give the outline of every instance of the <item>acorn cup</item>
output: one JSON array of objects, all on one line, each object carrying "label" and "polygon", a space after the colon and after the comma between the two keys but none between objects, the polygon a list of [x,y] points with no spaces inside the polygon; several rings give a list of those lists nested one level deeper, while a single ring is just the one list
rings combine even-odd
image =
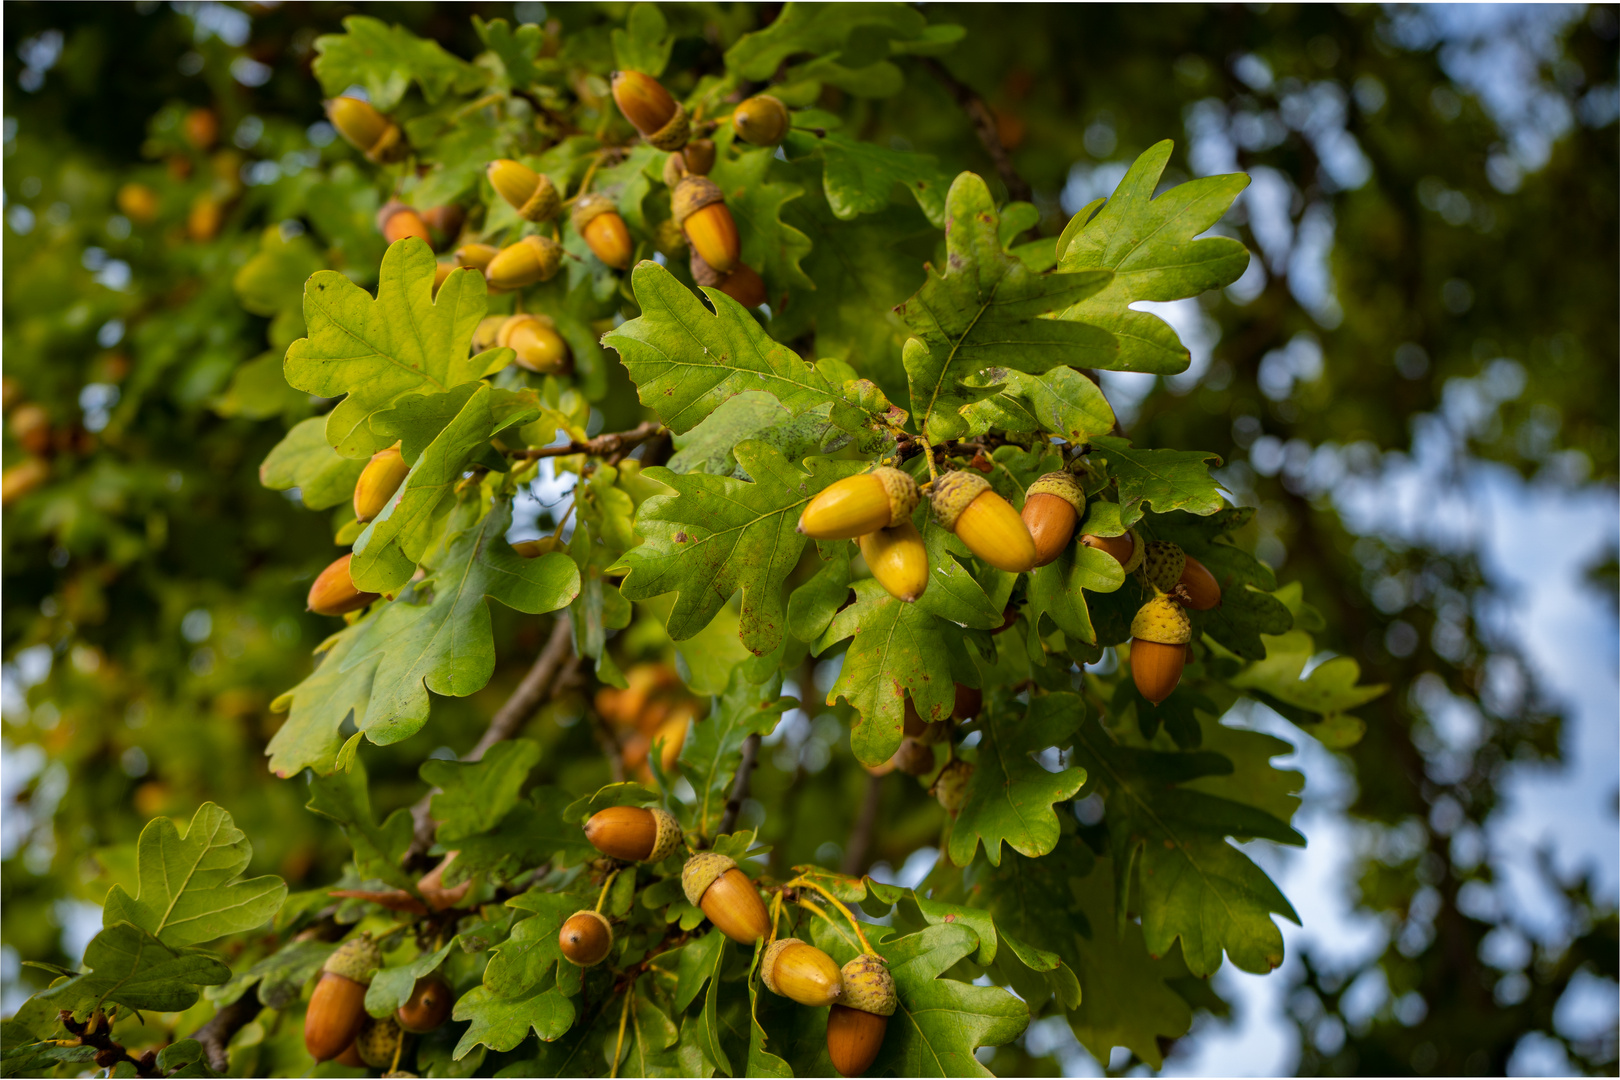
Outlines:
[{"label": "acorn cup", "polygon": [[337,616],[361,609],[378,599],[380,594],[360,591],[354,584],[350,575],[351,552],[334,561],[317,576],[309,591],[307,598],[307,609],[315,614]]},{"label": "acorn cup", "polygon": [[1211,572],[1199,561],[1191,556],[1186,556],[1184,568],[1178,580],[1175,594],[1187,607],[1200,611],[1211,610],[1222,603],[1222,589]]},{"label": "acorn cup", "polygon": [[605,855],[630,862],[659,862],[675,850],[681,842],[681,830],[674,817],[662,809],[619,806],[600,810],[588,820],[584,828],[587,841]]},{"label": "acorn cup", "polygon": [[582,237],[592,252],[605,264],[614,269],[623,270],[629,268],[633,253],[633,244],[625,223],[611,198],[598,194],[588,194],[579,197],[573,206],[571,218],[573,227]]},{"label": "acorn cup", "polygon": [[612,948],[614,937],[611,926],[606,918],[595,910],[585,909],[572,914],[564,923],[559,934],[559,947],[567,960],[578,967],[591,967],[602,961]]},{"label": "acorn cup", "polygon": [[1191,623],[1180,604],[1164,592],[1158,592],[1134,616],[1131,628],[1132,640],[1129,661],[1134,682],[1142,696],[1157,706],[1173,692],[1182,674],[1191,637]]},{"label": "acorn cup", "polygon": [[861,552],[876,579],[892,596],[906,603],[916,602],[926,590],[929,576],[927,553],[920,533],[908,518],[891,528],[881,529],[861,535],[858,541]]},{"label": "acorn cup", "polygon": [[1083,545],[1105,552],[1120,563],[1125,573],[1129,574],[1140,566],[1145,552],[1145,545],[1141,543],[1139,534],[1133,529],[1123,535],[1110,537],[1101,537],[1090,534],[1081,535],[1080,541]]},{"label": "acorn cup", "polygon": [[689,266],[695,282],[700,285],[718,289],[745,307],[754,308],[766,303],[768,298],[763,280],[747,263],[740,262],[730,274],[722,274],[712,268],[694,249],[689,256]]},{"label": "acorn cup", "polygon": [[354,97],[341,96],[325,101],[325,111],[332,125],[345,140],[363,152],[368,159],[377,164],[387,164],[401,159],[407,150],[400,128],[381,113],[368,102]]},{"label": "acorn cup", "polygon": [[701,909],[706,917],[729,938],[741,944],[752,945],[771,931],[770,920],[757,889],[732,858],[712,851],[704,851],[692,856],[682,868],[682,886],[688,901]]},{"label": "acorn cup", "polygon": [[773,146],[780,143],[791,125],[787,108],[779,99],[767,94],[760,94],[746,100],[737,106],[733,114],[733,125],[737,135],[746,142],[761,146]]},{"label": "acorn cup", "polygon": [[1181,577],[1185,567],[1186,556],[1178,544],[1162,541],[1149,541],[1145,546],[1144,558],[1137,572],[1140,579],[1158,593],[1171,593]]},{"label": "acorn cup", "polygon": [[516,354],[515,363],[527,370],[543,374],[565,373],[569,370],[571,362],[570,350],[550,318],[544,315],[520,314],[506,318],[496,337],[496,345],[513,348]]},{"label": "acorn cup", "polygon": [[410,997],[405,1004],[396,1009],[394,1016],[395,1022],[405,1031],[417,1034],[429,1032],[441,1026],[449,1016],[454,1002],[454,994],[448,983],[439,975],[430,975],[417,980]]},{"label": "acorn cup", "polygon": [[355,1042],[368,1018],[364,1008],[365,993],[373,975],[382,963],[381,953],[367,934],[343,943],[326,961],[306,1009],[304,1024],[304,1040],[308,1052],[319,1062],[336,1058]]},{"label": "acorn cup", "polygon": [[829,1057],[840,1074],[846,1077],[862,1076],[872,1064],[881,1048],[889,1018],[896,1011],[897,1001],[895,986],[883,957],[867,953],[858,956],[845,965],[841,972],[844,990],[841,1001],[832,1005],[829,1014],[826,1034]]},{"label": "acorn cup", "polygon": [[1033,569],[1036,557],[1035,543],[1023,520],[1007,501],[994,492],[978,472],[959,469],[945,474],[936,481],[932,495],[932,506],[936,521],[957,535],[974,555],[993,567],[1015,573]]},{"label": "acorn cup", "polygon": [[404,481],[411,467],[405,462],[398,441],[393,446],[374,454],[362,471],[356,483],[353,500],[356,519],[363,523],[372,521],[385,507]]},{"label": "acorn cup", "polygon": [[655,78],[636,71],[614,71],[611,77],[611,89],[615,102],[623,115],[638,131],[648,143],[661,150],[678,151],[688,143],[690,124],[686,111]]},{"label": "acorn cup", "polygon": [[499,159],[486,166],[486,174],[497,193],[526,220],[536,222],[549,220],[556,215],[560,206],[560,196],[548,176],[536,172],[520,162],[509,159]]},{"label": "acorn cup", "polygon": [[696,253],[717,272],[730,273],[738,264],[740,256],[740,241],[735,222],[725,203],[721,189],[706,177],[689,174],[681,179],[674,189],[672,200],[673,217]]},{"label": "acorn cup", "polygon": [[549,238],[537,235],[530,235],[498,252],[485,267],[486,280],[492,288],[503,290],[513,290],[549,280],[560,268],[562,253],[561,246]]},{"label": "acorn cup", "polygon": [[354,1045],[359,1057],[369,1068],[388,1069],[401,1054],[401,1044],[407,1036],[392,1016],[378,1019],[367,1016]]},{"label": "acorn cup", "polygon": [[426,222],[416,210],[397,200],[391,200],[379,210],[376,219],[378,228],[387,242],[391,244],[403,238],[413,236],[432,246],[432,235]]},{"label": "acorn cup", "polygon": [[1036,554],[1034,566],[1038,567],[1050,564],[1067,548],[1084,513],[1085,499],[1083,490],[1070,473],[1059,471],[1043,475],[1027,489],[1024,505],[1020,515],[1034,542]]},{"label": "acorn cup", "polygon": [[779,938],[767,947],[761,961],[760,970],[762,981],[774,993],[811,1008],[827,1006],[838,1000],[843,994],[842,974],[837,964],[827,953],[797,938]]},{"label": "acorn cup", "polygon": [[909,520],[921,496],[916,484],[909,474],[895,468],[881,466],[868,472],[837,481],[812,498],[801,513],[796,531],[814,539],[825,540],[852,539],[880,529],[893,528]]}]

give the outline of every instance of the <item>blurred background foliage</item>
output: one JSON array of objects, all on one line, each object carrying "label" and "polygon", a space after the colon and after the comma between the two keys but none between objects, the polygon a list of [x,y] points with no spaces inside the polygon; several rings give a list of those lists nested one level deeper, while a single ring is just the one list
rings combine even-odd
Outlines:
[{"label": "blurred background foliage", "polygon": [[[1613,728],[1617,354],[1617,17],[1614,8],[962,5],[924,7],[929,20],[964,24],[967,42],[938,60],[900,58],[905,93],[858,99],[857,133],[982,172],[1005,196],[1035,201],[1043,237],[1115,183],[1136,154],[1166,135],[1178,141],[1167,184],[1210,172],[1249,171],[1255,182],[1222,227],[1257,253],[1247,275],[1223,293],[1166,307],[1195,354],[1184,376],[1104,378],[1126,430],[1142,444],[1214,449],[1236,501],[1260,507],[1250,540],[1324,611],[1323,647],[1359,660],[1366,680],[1397,687],[1365,710],[1367,737],[1333,758],[1312,850],[1335,844],[1338,917],[1286,886],[1307,919],[1258,1030],[1280,1046],[1276,1067],[1306,1074],[1499,1074],[1505,1071],[1616,1071],[1614,860],[1585,866],[1502,847],[1496,830],[1516,768],[1573,769],[1569,701],[1549,691],[1488,565],[1478,514],[1487,487],[1598,508],[1576,518],[1601,640],[1583,642],[1602,724]],[[301,610],[305,586],[333,550],[291,499],[260,487],[256,467],[290,424],[314,409],[279,378],[279,354],[300,331],[301,280],[323,264],[372,278],[383,246],[370,221],[378,198],[322,119],[312,43],[357,11],[404,25],[466,58],[481,51],[471,15],[545,23],[574,49],[603,49],[627,5],[166,4],[7,4],[5,28],[4,201],[4,1010],[12,1011],[42,978],[21,961],[75,962],[109,882],[127,875],[142,822],[218,800],[253,839],[256,867],[303,889],[337,877],[346,848],[263,763],[272,695],[302,678],[324,626]],[[773,331],[812,355],[860,350],[867,362],[898,364],[899,324],[884,313],[917,286],[932,240],[911,201],[896,197],[882,250],[816,253],[804,266],[823,288],[843,288],[852,322],[805,327],[781,312]],[[864,782],[834,724],[806,719],[768,755],[755,784],[804,786],[810,810],[769,837],[790,861],[835,858]],[[509,616],[496,627],[504,667],[481,695],[436,701],[426,738],[463,749],[530,662],[536,628]],[[693,4],[666,9],[677,38],[671,71],[704,69],[740,35],[776,17],[777,4]],[[1092,1064],[1064,1029],[1039,1024],[989,1064],[1002,1074],[1141,1069],[1130,1058]],[[561,782],[591,748],[581,700],[560,700],[532,727],[549,752],[539,778]],[[1200,1021],[1168,1058],[1171,1071],[1210,1066],[1232,1004],[1205,993]],[[380,815],[418,795],[414,751],[368,757]],[[1575,828],[1611,837],[1617,800],[1611,751],[1596,798],[1569,807]],[[898,811],[868,858],[899,858],[923,839]],[[1536,877],[1548,916],[1531,918],[1507,881],[1509,864]],[[1529,582],[1543,552],[1528,544],[1510,553]],[[1336,917],[1357,928],[1357,948],[1332,945]],[[792,211],[814,237],[814,191]],[[1216,980],[1241,1013],[1259,1000]]]}]

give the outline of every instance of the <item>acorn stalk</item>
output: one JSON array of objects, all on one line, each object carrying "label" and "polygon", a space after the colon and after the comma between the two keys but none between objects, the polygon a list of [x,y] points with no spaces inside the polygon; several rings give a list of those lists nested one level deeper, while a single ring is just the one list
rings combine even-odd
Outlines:
[{"label": "acorn stalk", "polygon": [[632,241],[624,220],[611,199],[598,194],[588,194],[580,197],[574,204],[571,218],[573,227],[582,237],[593,253],[605,264],[621,271],[629,267],[633,253]]},{"label": "acorn stalk", "polygon": [[1023,520],[1007,501],[993,491],[980,474],[970,470],[958,470],[945,474],[936,481],[932,497],[933,514],[942,526],[956,534],[976,557],[996,568],[1016,574],[1034,568],[1036,555],[1035,544]]},{"label": "acorn stalk", "polygon": [[333,616],[341,615],[364,608],[378,598],[380,594],[360,591],[354,584],[350,572],[351,552],[334,561],[317,576],[308,593],[307,609],[316,614]]},{"label": "acorn stalk", "polygon": [[927,554],[921,535],[908,518],[891,528],[881,529],[859,536],[859,547],[874,577],[892,596],[906,603],[915,602],[926,590],[929,573]]},{"label": "acorn stalk", "polygon": [[796,531],[813,538],[823,540],[852,539],[880,529],[891,528],[908,521],[921,496],[916,484],[908,473],[886,466],[881,466],[868,472],[837,481],[812,498],[801,513]]},{"label": "acorn stalk", "polygon": [[404,459],[398,442],[392,446],[374,454],[358,478],[353,497],[353,504],[357,520],[363,523],[370,522],[380,514],[404,481],[411,467]]},{"label": "acorn stalk", "polygon": [[755,885],[737,866],[735,860],[713,851],[704,851],[692,856],[682,869],[682,886],[688,901],[701,909],[706,917],[730,939],[750,946],[770,932],[770,920]]},{"label": "acorn stalk", "polygon": [[830,1005],[839,999],[843,992],[842,974],[836,962],[825,952],[796,938],[779,938],[768,946],[761,961],[760,970],[762,979],[772,992],[806,1006],[814,1008]]},{"label": "acorn stalk", "polygon": [[1133,620],[1131,628],[1132,640],[1129,661],[1134,682],[1142,696],[1157,706],[1173,692],[1181,677],[1191,636],[1191,624],[1183,608],[1168,595],[1160,592],[1140,608]]},{"label": "acorn stalk", "polygon": [[1036,555],[1034,565],[1038,567],[1050,564],[1067,548],[1084,513],[1085,499],[1083,490],[1070,473],[1059,471],[1046,474],[1035,481],[1027,490],[1024,505],[1020,514],[1034,542]]},{"label": "acorn stalk", "polygon": [[571,915],[564,923],[559,933],[559,947],[567,960],[579,967],[589,967],[601,962],[613,947],[614,935],[608,920],[598,912],[586,908]]},{"label": "acorn stalk", "polygon": [[306,1049],[319,1062],[336,1058],[355,1042],[367,1018],[364,1006],[365,991],[374,973],[381,965],[381,953],[367,934],[343,943],[326,961],[305,1013],[304,1038]]},{"label": "acorn stalk", "polygon": [[863,1076],[881,1049],[889,1017],[896,1011],[897,999],[894,983],[883,957],[867,953],[858,956],[845,965],[841,972],[844,988],[842,1000],[832,1005],[829,1013],[826,1038],[829,1055],[835,1068],[845,1077]]},{"label": "acorn stalk", "polygon": [[659,862],[675,850],[681,842],[681,830],[674,817],[661,809],[621,806],[607,808],[590,817],[584,828],[587,841],[605,855],[631,862]]},{"label": "acorn stalk", "polygon": [[704,176],[687,175],[677,184],[672,197],[673,216],[696,253],[719,273],[731,273],[740,260],[740,241],[735,222],[717,185]]}]

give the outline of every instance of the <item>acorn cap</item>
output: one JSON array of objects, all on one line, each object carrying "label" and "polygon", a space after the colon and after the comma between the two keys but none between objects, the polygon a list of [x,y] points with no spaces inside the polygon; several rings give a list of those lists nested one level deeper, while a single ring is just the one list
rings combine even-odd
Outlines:
[{"label": "acorn cap", "polygon": [[1168,645],[1184,645],[1191,641],[1191,624],[1185,610],[1168,595],[1158,591],[1155,596],[1140,608],[1133,619],[1131,627],[1131,636],[1135,639]]},{"label": "acorn cap", "polygon": [[685,864],[682,871],[682,887],[688,901],[696,907],[704,894],[717,878],[737,865],[734,859],[714,851],[704,851],[693,855]]},{"label": "acorn cap", "polygon": [[767,947],[761,961],[760,970],[762,979],[772,992],[780,995],[781,991],[777,987],[773,976],[773,972],[776,959],[787,947],[797,944],[805,944],[801,939],[789,937],[790,938],[778,938]]},{"label": "acorn cap", "polygon": [[897,999],[894,981],[887,969],[887,962],[877,954],[865,953],[856,957],[842,968],[844,987],[841,1005],[885,1017],[893,1015],[897,1007]]},{"label": "acorn cap", "polygon": [[1145,553],[1140,570],[1141,577],[1158,592],[1169,593],[1180,579],[1186,563],[1186,555],[1179,545],[1163,541],[1150,541],[1145,546]]},{"label": "acorn cap", "polygon": [[650,808],[656,824],[656,830],[653,848],[644,862],[651,863],[659,862],[668,856],[682,843],[682,830],[674,816],[659,808]]},{"label": "acorn cap", "polygon": [[914,479],[907,472],[888,466],[879,466],[870,473],[881,482],[890,501],[890,527],[894,527],[905,521],[909,521],[921,497],[920,491]]},{"label": "acorn cap", "polygon": [[572,208],[571,216],[572,228],[582,233],[589,222],[605,213],[617,213],[617,206],[610,197],[595,193],[579,196]]},{"label": "acorn cap", "polygon": [[367,933],[345,942],[324,963],[322,971],[342,976],[362,985],[369,985],[373,974],[382,966],[381,952]]},{"label": "acorn cap", "polygon": [[936,520],[949,531],[954,531],[958,519],[964,510],[981,494],[991,487],[979,472],[971,470],[957,470],[945,474],[935,482],[931,497],[932,508]]},{"label": "acorn cap", "polygon": [[678,226],[683,226],[688,218],[702,208],[725,200],[719,186],[706,177],[689,174],[682,178],[675,188],[672,198],[673,217]]},{"label": "acorn cap", "polygon": [[1038,494],[1052,495],[1065,500],[1076,510],[1077,515],[1084,516],[1085,506],[1085,498],[1083,490],[1071,473],[1063,470],[1045,474],[1032,483],[1026,492],[1026,498]]},{"label": "acorn cap", "polygon": [[388,1068],[393,1062],[406,1034],[390,1014],[383,1018],[367,1017],[354,1045],[362,1061],[372,1068]]},{"label": "acorn cap", "polygon": [[688,141],[690,133],[690,122],[686,109],[676,101],[674,115],[657,131],[644,137],[648,143],[660,150],[673,151],[682,149]]},{"label": "acorn cap", "polygon": [[1131,529],[1126,531],[1133,543],[1132,554],[1122,568],[1125,574],[1129,574],[1135,571],[1144,561],[1146,546],[1139,533],[1136,529]]}]

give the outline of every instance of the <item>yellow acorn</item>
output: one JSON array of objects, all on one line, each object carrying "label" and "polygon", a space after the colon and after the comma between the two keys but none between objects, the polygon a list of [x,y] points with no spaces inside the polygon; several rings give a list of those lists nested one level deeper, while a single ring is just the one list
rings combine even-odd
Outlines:
[{"label": "yellow acorn", "polygon": [[562,249],[554,240],[538,235],[530,235],[498,252],[485,268],[486,279],[492,287],[504,290],[517,289],[548,280],[555,275],[561,265]]},{"label": "yellow acorn", "polygon": [[680,846],[682,832],[674,817],[661,809],[620,806],[607,808],[590,817],[584,828],[587,841],[605,855],[630,862],[659,862]]},{"label": "yellow acorn", "polygon": [[38,458],[30,457],[17,464],[5,469],[0,476],[0,505],[8,506],[40,487],[49,479],[50,468],[48,463]]},{"label": "yellow acorn", "polygon": [[726,206],[720,188],[706,177],[689,174],[681,179],[674,190],[672,201],[673,217],[686,236],[694,251],[719,273],[729,273],[736,267],[740,258],[740,240],[734,219]]},{"label": "yellow acorn", "polygon": [[714,851],[704,851],[691,856],[682,869],[682,886],[688,901],[699,908],[714,925],[734,941],[750,946],[770,932],[770,919],[753,883],[737,866],[734,859]]},{"label": "yellow acorn", "polygon": [[564,550],[565,546],[559,537],[549,536],[536,539],[515,542],[511,546],[516,553],[525,558],[537,558],[556,551]]},{"label": "yellow acorn", "polygon": [[396,442],[393,446],[374,454],[358,478],[354,492],[353,501],[357,520],[363,523],[372,521],[385,507],[404,481],[410,469],[401,452],[400,444]]},{"label": "yellow acorn", "polygon": [[560,206],[559,194],[550,179],[545,175],[536,172],[520,162],[509,159],[500,159],[489,163],[486,173],[495,191],[527,221],[547,221],[555,216]]},{"label": "yellow acorn", "polygon": [[390,200],[377,213],[377,226],[387,242],[391,244],[406,237],[415,236],[431,246],[432,238],[427,223],[416,210],[397,200]]},{"label": "yellow acorn", "polygon": [[614,937],[611,926],[606,918],[594,910],[586,909],[575,913],[566,920],[559,933],[559,948],[568,961],[580,967],[589,967],[601,962],[612,948]]},{"label": "yellow acorn", "polygon": [[791,124],[786,106],[778,99],[768,94],[760,94],[746,100],[737,106],[733,115],[733,125],[738,136],[748,143],[763,146],[773,146],[781,142]]},{"label": "yellow acorn", "polygon": [[454,257],[458,265],[484,271],[495,257],[499,254],[499,250],[492,245],[481,243],[473,243],[458,247],[454,253]]},{"label": "yellow acorn", "polygon": [[883,957],[868,953],[853,958],[841,971],[844,989],[842,1000],[832,1005],[828,1018],[826,1040],[831,1061],[840,1074],[846,1077],[862,1076],[871,1065],[881,1048],[889,1018],[896,1010],[898,1002],[894,983]]},{"label": "yellow acorn", "polygon": [[929,575],[928,560],[922,537],[908,518],[892,528],[884,528],[860,535],[858,543],[862,554],[877,581],[894,597],[906,603],[914,602],[926,591]]},{"label": "yellow acorn", "polygon": [[1008,502],[992,490],[980,474],[972,470],[958,470],[945,474],[936,481],[932,495],[932,505],[936,520],[946,529],[955,533],[974,555],[997,569],[1017,573],[1033,569],[1036,558],[1035,544],[1024,521]]},{"label": "yellow acorn", "polygon": [[361,609],[378,599],[379,594],[363,592],[355,586],[350,575],[351,552],[334,561],[317,576],[308,593],[307,609],[316,614],[334,616]]},{"label": "yellow acorn", "polygon": [[1191,624],[1183,608],[1165,593],[1157,592],[1155,596],[1140,608],[1133,620],[1131,628],[1132,640],[1129,661],[1134,682],[1144,698],[1157,705],[1167,698],[1179,682],[1186,660],[1187,646],[1191,639]]},{"label": "yellow acorn", "polygon": [[329,121],[343,138],[360,150],[375,163],[384,164],[401,159],[406,151],[399,126],[392,122],[369,103],[358,98],[340,96],[326,101],[325,108]]},{"label": "yellow acorn", "polygon": [[1170,593],[1181,578],[1187,557],[1179,545],[1163,541],[1149,541],[1145,546],[1144,558],[1138,572],[1139,577],[1157,592]]},{"label": "yellow acorn", "polygon": [[842,974],[836,962],[825,952],[797,938],[779,938],[768,946],[761,960],[760,971],[762,980],[772,992],[806,1006],[814,1008],[830,1005],[841,997],[843,992]]},{"label": "yellow acorn", "polygon": [[501,330],[509,316],[493,315],[482,318],[474,330],[471,342],[471,349],[474,354],[496,347]]},{"label": "yellow acorn", "polygon": [[837,481],[812,498],[802,512],[797,527],[799,533],[821,540],[850,539],[909,521],[921,494],[910,474],[891,467],[881,466],[868,472]]},{"label": "yellow acorn", "polygon": [[1222,597],[1221,587],[1211,572],[1199,560],[1187,555],[1183,571],[1178,580],[1176,594],[1190,608],[1201,611],[1210,610],[1220,605]]},{"label": "yellow acorn", "polygon": [[688,141],[690,126],[686,111],[657,80],[643,73],[634,71],[615,71],[611,78],[612,95],[621,112],[651,145],[665,151],[679,151]]},{"label": "yellow acorn", "polygon": [[120,187],[116,196],[116,204],[122,213],[137,224],[148,224],[156,218],[160,208],[160,200],[156,192],[147,185],[131,182]]},{"label": "yellow acorn", "polygon": [[555,328],[554,322],[548,316],[531,314],[512,315],[505,320],[497,336],[496,345],[514,348],[516,355],[515,362],[525,369],[539,373],[552,374],[566,372],[570,363],[570,353],[567,345]]},{"label": "yellow acorn", "polygon": [[621,271],[629,267],[633,253],[632,241],[625,222],[611,199],[599,194],[588,194],[580,197],[572,208],[572,227],[582,236],[593,253],[605,264]]},{"label": "yellow acorn", "polygon": [[1024,506],[1020,515],[1029,531],[1036,548],[1035,567],[1044,566],[1054,561],[1067,547],[1084,512],[1085,500],[1083,491],[1070,472],[1060,471],[1043,475],[1027,488]]},{"label": "yellow acorn", "polygon": [[224,208],[218,200],[208,195],[201,195],[193,202],[187,217],[187,234],[195,243],[204,243],[213,239],[218,233],[223,220]]}]

